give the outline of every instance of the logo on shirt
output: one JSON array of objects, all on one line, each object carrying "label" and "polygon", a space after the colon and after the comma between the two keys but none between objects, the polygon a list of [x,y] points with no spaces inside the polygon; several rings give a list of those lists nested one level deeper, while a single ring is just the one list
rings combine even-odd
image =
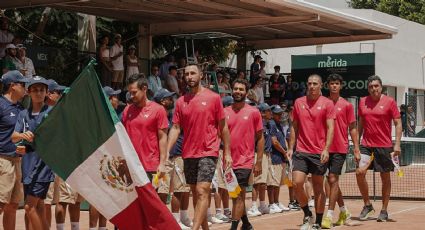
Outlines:
[{"label": "logo on shirt", "polygon": [[339,111],[343,110],[339,107],[336,109]]},{"label": "logo on shirt", "polygon": [[226,119],[229,120],[230,118],[229,114],[228,116],[227,114]]},{"label": "logo on shirt", "polygon": [[380,107],[379,105],[380,109],[384,109],[384,106],[381,105]]},{"label": "logo on shirt", "polygon": [[17,115],[15,113],[11,112],[10,113],[10,117],[15,117]]},{"label": "logo on shirt", "polygon": [[133,191],[135,187],[131,186],[133,183],[126,161],[126,160],[119,156],[118,157],[112,156],[104,155],[100,161],[100,165],[99,169],[102,178],[107,185],[115,189],[128,193]]},{"label": "logo on shirt", "polygon": [[323,108],[320,106],[318,106],[317,109],[320,110]]},{"label": "logo on shirt", "polygon": [[207,102],[201,102],[202,105],[206,106],[207,104]]},{"label": "logo on shirt", "polygon": [[244,120],[248,120],[248,116],[244,116],[243,118]]},{"label": "logo on shirt", "polygon": [[146,118],[147,118],[151,115],[147,114],[142,115]]},{"label": "logo on shirt", "polygon": [[302,105],[302,109],[305,109],[305,107],[306,106]]}]

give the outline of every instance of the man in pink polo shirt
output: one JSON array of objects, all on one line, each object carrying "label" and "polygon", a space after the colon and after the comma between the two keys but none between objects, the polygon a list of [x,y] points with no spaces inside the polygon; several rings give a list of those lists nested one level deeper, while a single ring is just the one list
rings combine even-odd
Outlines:
[{"label": "man in pink polo shirt", "polygon": [[169,152],[176,142],[181,130],[185,131],[184,132],[183,151],[182,156],[184,160],[184,170],[186,183],[190,185],[193,195],[193,201],[195,208],[195,212],[193,224],[193,229],[198,230],[202,224],[202,229],[208,229],[207,212],[211,184],[216,168],[217,160],[219,153],[220,142],[219,135],[223,142],[223,147],[225,162],[225,168],[231,166],[232,159],[230,155],[229,140],[229,131],[225,121],[225,116],[220,96],[201,85],[202,73],[201,69],[196,65],[189,65],[185,67],[185,80],[190,90],[190,92],[181,97],[177,101],[173,121],[173,125],[169,133],[167,149]]},{"label": "man in pink polo shirt", "polygon": [[[232,221],[231,230],[236,230],[241,219],[243,223],[241,228],[245,230],[253,229],[251,224],[249,223],[245,208],[245,200],[246,188],[252,171],[254,171],[254,175],[257,176],[262,173],[262,163],[264,147],[264,142],[262,118],[258,109],[245,103],[247,92],[249,88],[247,80],[236,79],[233,83],[233,94],[234,103],[224,109],[226,120],[230,133],[232,163],[232,168],[236,176],[238,183],[242,190],[238,197],[233,199]],[[257,159],[254,167],[255,140],[257,143]]]},{"label": "man in pink polo shirt", "polygon": [[338,183],[349,147],[348,138],[348,129],[354,144],[354,154],[356,159],[360,159],[360,153],[358,139],[358,135],[353,105],[339,95],[342,88],[343,78],[338,74],[330,74],[327,80],[330,95],[329,99],[331,99],[334,105],[334,109],[336,118],[334,125],[334,135],[332,143],[329,149],[330,154],[329,157],[329,168],[328,182],[330,186],[329,205],[327,213],[322,222],[322,228],[329,229],[333,227],[333,212],[338,201],[340,211],[339,218],[335,225],[344,225],[347,220],[351,217],[351,215],[345,206],[340,188]]},{"label": "man in pink polo shirt", "polygon": [[167,141],[167,136],[168,122],[165,109],[160,105],[155,102],[148,100],[147,95],[147,91],[148,87],[146,78],[138,75],[133,75],[128,80],[128,91],[130,94],[132,104],[128,105],[124,110],[122,118],[122,122],[125,127],[140,160],[150,180],[152,180],[153,174],[158,173],[161,178],[165,172],[165,163],[168,158],[166,149]]},{"label": "man in pink polo shirt", "polygon": [[[292,159],[293,163],[293,181],[296,197],[304,213],[303,223],[300,229],[321,229],[321,224],[323,216],[325,204],[325,196],[323,188],[323,175],[326,173],[329,156],[329,148],[333,138],[335,114],[333,108],[334,106],[331,100],[321,96],[322,80],[319,75],[314,74],[309,77],[307,83],[307,96],[299,98],[295,101],[293,112],[293,124],[291,128],[289,147],[287,153],[288,159]],[[304,183],[308,173],[312,173],[312,178],[315,201],[316,220],[313,225],[313,216],[308,206],[308,199],[304,190]],[[296,141],[296,151],[293,155],[293,149]]]},{"label": "man in pink polo shirt", "polygon": [[[368,88],[369,96],[361,98],[359,105],[359,114],[360,118],[359,125],[359,136],[363,135],[360,148],[361,156],[359,167],[356,172],[357,182],[364,202],[364,206],[359,217],[362,220],[367,220],[369,216],[374,213],[374,209],[369,199],[368,186],[365,176],[368,168],[373,167],[375,171],[380,172],[382,184],[382,209],[377,220],[379,222],[384,222],[388,220],[388,214],[387,209],[391,191],[391,183],[390,172],[394,170],[391,153],[395,156],[399,156],[401,151],[400,147],[400,143],[402,131],[402,125],[398,108],[396,103],[392,98],[382,94],[382,80],[375,75],[368,78]],[[391,132],[391,121],[393,121],[396,128],[396,137],[394,147],[393,146]]]}]

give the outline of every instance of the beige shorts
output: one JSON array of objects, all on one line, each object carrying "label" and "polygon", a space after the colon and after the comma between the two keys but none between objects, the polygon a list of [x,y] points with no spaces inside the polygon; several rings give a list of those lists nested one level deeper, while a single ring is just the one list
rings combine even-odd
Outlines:
[{"label": "beige shorts", "polygon": [[285,162],[281,164],[282,168],[282,172],[281,185],[288,185],[286,184],[290,182],[288,181],[289,179],[288,174],[286,170],[288,166],[287,163],[286,164]]},{"label": "beige shorts", "polygon": [[50,183],[48,192],[44,201],[45,204],[51,205],[56,204],[56,202],[58,199],[59,192],[58,189],[59,182],[59,178],[56,174],[55,176],[55,179],[53,183]]},{"label": "beige shorts", "polygon": [[165,180],[161,180],[158,189],[158,193],[167,194],[171,193],[171,192],[175,193],[184,192],[190,192],[190,187],[186,184],[184,172],[184,165],[183,160],[181,156],[177,156],[167,160],[166,165],[166,176]]},{"label": "beige shorts", "polygon": [[115,82],[122,83],[124,79],[124,70],[113,70],[112,81],[113,82]]},{"label": "beige shorts", "polygon": [[[253,177],[253,184],[266,184],[268,180],[268,170],[270,162],[270,157],[269,153],[263,153],[262,162],[262,174],[256,177]],[[255,154],[255,159],[257,159],[256,155]],[[253,174],[254,173],[250,174],[253,175]]]},{"label": "beige shorts", "polygon": [[24,196],[23,191],[23,187],[21,181],[22,177],[21,166],[21,158],[17,157],[0,156],[0,202],[5,204],[10,203],[19,203],[23,200]]},{"label": "beige shorts", "polygon": [[83,197],[76,192],[74,192],[68,184],[59,177],[57,177],[58,179],[58,198],[56,201],[56,203],[66,203],[71,204],[80,203],[83,201]]},{"label": "beige shorts", "polygon": [[275,164],[277,165],[270,164],[269,167],[267,181],[267,185],[270,186],[275,186],[279,187],[281,185],[282,179],[282,164]]},{"label": "beige shorts", "polygon": [[219,152],[219,157],[217,163],[217,182],[218,188],[227,189],[224,179],[223,159],[223,152],[221,149]]}]

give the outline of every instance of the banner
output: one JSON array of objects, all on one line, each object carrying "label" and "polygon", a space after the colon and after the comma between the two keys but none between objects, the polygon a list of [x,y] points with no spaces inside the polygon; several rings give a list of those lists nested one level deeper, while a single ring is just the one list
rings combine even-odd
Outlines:
[{"label": "banner", "polygon": [[[324,82],[330,74],[335,73],[339,74],[344,78],[343,87],[341,94],[344,97],[359,96],[364,96],[368,95],[367,88],[367,78],[370,76],[375,74],[375,53],[359,53],[355,54],[332,54],[310,55],[291,55],[292,65],[291,75],[297,87],[306,87],[307,78],[312,74],[317,74],[321,76]],[[322,91],[325,96],[329,95],[326,83]]]}]

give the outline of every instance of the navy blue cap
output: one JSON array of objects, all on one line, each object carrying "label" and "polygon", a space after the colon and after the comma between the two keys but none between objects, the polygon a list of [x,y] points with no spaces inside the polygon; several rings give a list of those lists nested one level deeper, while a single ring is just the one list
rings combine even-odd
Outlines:
[{"label": "navy blue cap", "polygon": [[279,114],[279,113],[283,113],[284,111],[279,105],[276,105],[272,106],[272,113]]},{"label": "navy blue cap", "polygon": [[268,103],[261,103],[256,107],[258,108],[260,112],[265,112],[263,111],[271,110],[272,107],[267,104]]},{"label": "navy blue cap", "polygon": [[231,105],[235,102],[234,101],[232,96],[224,96],[222,99],[222,103],[224,107],[226,107]]},{"label": "navy blue cap", "polygon": [[25,77],[17,70],[11,70],[13,71],[9,71],[2,76],[1,79],[1,80],[4,85],[8,85],[12,83],[28,83],[29,81],[29,79]]},{"label": "navy blue cap", "polygon": [[59,85],[55,80],[51,79],[47,80],[48,82],[48,90],[49,92],[56,91],[64,91],[66,88],[66,86]]},{"label": "navy blue cap", "polygon": [[104,86],[106,87],[103,87],[103,90],[105,94],[109,97],[119,95],[121,92],[121,90],[115,90],[108,86]]},{"label": "navy blue cap", "polygon": [[47,86],[49,85],[49,81],[44,78],[40,76],[36,76],[31,79],[30,80],[26,85],[27,90],[30,86],[31,86],[35,84],[43,84]]},{"label": "navy blue cap", "polygon": [[154,101],[159,103],[161,100],[165,98],[174,96],[176,94],[175,92],[171,92],[164,88],[159,89],[154,95],[153,98]]}]

